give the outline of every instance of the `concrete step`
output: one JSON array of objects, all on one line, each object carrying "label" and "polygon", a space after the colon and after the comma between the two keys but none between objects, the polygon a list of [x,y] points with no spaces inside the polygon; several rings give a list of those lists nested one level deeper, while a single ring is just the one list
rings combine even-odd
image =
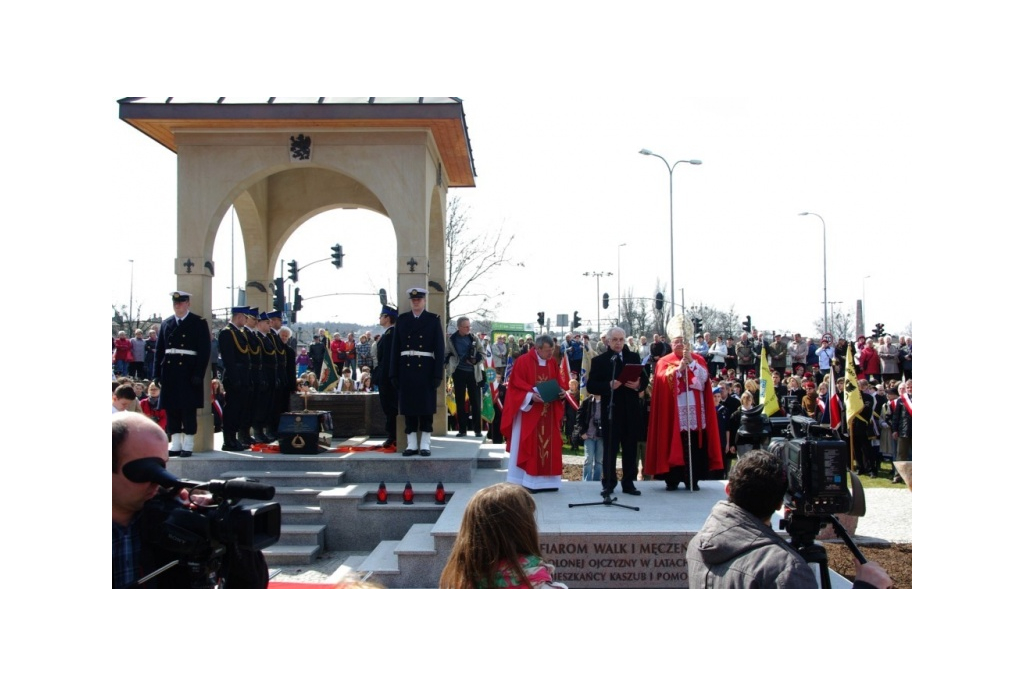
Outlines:
[{"label": "concrete step", "polygon": [[343,471],[282,471],[278,470],[256,471],[246,470],[248,471],[230,471],[222,474],[220,478],[227,479],[240,477],[253,478],[264,484],[285,487],[307,486],[320,487],[324,489],[337,486],[342,482]]},{"label": "concrete step", "polygon": [[262,551],[268,566],[292,566],[312,563],[321,549],[319,545],[296,545],[284,544],[280,542]]},{"label": "concrete step", "polygon": [[326,525],[320,524],[282,524],[279,544],[315,546],[319,548],[324,548]]},{"label": "concrete step", "polygon": [[283,505],[291,505],[318,506],[318,497],[324,488],[301,486],[289,487],[291,486],[276,486],[274,500]]},{"label": "concrete step", "polygon": [[358,567],[359,572],[364,573],[368,572],[374,576],[396,576],[400,573],[398,558],[394,551],[401,542],[397,540],[385,540],[380,542],[370,554]]},{"label": "concrete step", "polygon": [[434,524],[414,524],[406,535],[398,544],[395,549],[396,555],[406,554],[409,555],[435,555],[436,551],[433,536],[430,532],[434,529]]},{"label": "concrete step", "polygon": [[308,525],[319,524],[323,518],[323,511],[317,506],[295,505],[281,505],[282,519],[282,527],[285,525]]}]

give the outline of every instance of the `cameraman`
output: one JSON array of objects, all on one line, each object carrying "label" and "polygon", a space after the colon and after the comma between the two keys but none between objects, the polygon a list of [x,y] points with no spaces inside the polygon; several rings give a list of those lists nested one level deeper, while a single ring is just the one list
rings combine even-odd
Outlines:
[{"label": "cameraman", "polygon": [[[728,501],[718,501],[701,530],[689,544],[686,555],[689,568],[689,588],[698,589],[777,588],[813,589],[818,587],[816,575],[799,553],[771,528],[771,515],[782,506],[787,487],[786,469],[782,459],[762,450],[754,450],[738,460],[730,475],[726,490]],[[893,583],[884,570],[873,561],[858,567],[853,588],[889,588]]]},{"label": "cameraman", "polygon": [[[168,457],[168,444],[166,435],[157,424],[142,414],[123,412],[112,416],[112,588],[140,588],[139,580],[173,560],[174,556],[158,548],[147,532],[147,514],[144,510],[146,503],[161,491],[156,483],[135,483],[126,478],[121,469],[128,463],[139,459],[157,457],[166,465]],[[220,574],[224,579],[224,587],[239,588],[266,588],[268,581],[268,569],[262,553],[240,550],[231,544],[221,565]],[[191,587],[188,572],[182,563],[148,581],[143,587],[177,588]],[[187,497],[183,489],[180,496]]]}]

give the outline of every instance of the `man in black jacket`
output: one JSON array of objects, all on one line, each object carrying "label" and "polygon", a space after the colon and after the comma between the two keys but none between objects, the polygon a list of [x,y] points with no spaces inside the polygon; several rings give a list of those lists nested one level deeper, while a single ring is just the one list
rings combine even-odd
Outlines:
[{"label": "man in black jacket", "polygon": [[395,446],[397,437],[396,432],[396,422],[398,409],[397,392],[390,382],[390,374],[392,362],[391,356],[394,343],[394,325],[398,314],[397,309],[386,304],[382,306],[378,323],[386,329],[377,342],[377,364],[372,371],[372,381],[378,389],[380,401],[385,418],[385,424],[387,437],[381,447],[390,448]]},{"label": "man in black jacket", "polygon": [[398,315],[395,327],[395,341],[392,351],[392,365],[389,373],[392,384],[398,389],[399,410],[405,420],[405,432],[407,439],[407,447],[403,452],[403,456],[430,456],[430,440],[433,427],[433,416],[437,409],[437,389],[443,380],[445,345],[444,332],[439,316],[426,310],[426,289],[414,287],[407,289],[411,310]]},{"label": "man in black jacket", "polygon": [[601,396],[601,420],[604,427],[604,447],[602,477],[602,497],[610,496],[617,484],[616,461],[621,447],[623,468],[622,491],[627,494],[641,495],[634,483],[637,477],[637,443],[645,434],[640,396],[648,385],[648,376],[641,372],[639,378],[624,384],[617,380],[627,364],[642,364],[639,355],[625,347],[625,330],[613,326],[606,335],[607,350],[592,360],[590,374],[587,381],[587,392]]},{"label": "man in black jacket", "polygon": [[197,426],[197,411],[204,406],[209,395],[209,388],[205,381],[211,350],[211,336],[208,324],[204,318],[190,312],[190,292],[176,291],[171,293],[174,315],[163,321],[158,334],[156,357],[156,378],[161,388],[159,408],[167,412],[166,431],[171,443],[169,456],[191,457]]}]

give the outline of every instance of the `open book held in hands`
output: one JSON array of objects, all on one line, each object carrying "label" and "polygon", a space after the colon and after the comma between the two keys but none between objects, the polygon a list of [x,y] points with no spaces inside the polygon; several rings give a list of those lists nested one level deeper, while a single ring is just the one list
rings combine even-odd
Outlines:
[{"label": "open book held in hands", "polygon": [[562,389],[556,380],[552,379],[538,383],[536,387],[538,392],[545,403],[553,402],[559,398],[559,394]]}]

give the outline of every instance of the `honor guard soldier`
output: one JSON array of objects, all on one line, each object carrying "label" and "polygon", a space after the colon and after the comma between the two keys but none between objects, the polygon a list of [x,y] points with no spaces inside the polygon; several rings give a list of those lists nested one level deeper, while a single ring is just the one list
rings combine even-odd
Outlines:
[{"label": "honor guard soldier", "polygon": [[167,433],[171,442],[169,455],[187,457],[192,455],[195,434],[197,430],[197,410],[203,407],[209,392],[204,383],[210,357],[211,343],[210,329],[205,319],[190,312],[190,293],[179,291],[171,292],[174,314],[163,321],[158,334],[156,357],[156,372],[155,379],[161,386],[159,408],[167,412]]},{"label": "honor guard soldier", "polygon": [[275,344],[270,332],[271,328],[269,314],[263,311],[259,316],[257,327],[257,335],[261,361],[261,379],[259,390],[256,394],[253,421],[253,437],[256,442],[267,444],[273,441],[267,434],[267,429],[276,395],[277,381],[277,352]]},{"label": "honor guard soldier", "polygon": [[372,371],[372,382],[378,387],[380,401],[385,417],[385,422],[387,437],[381,448],[393,448],[396,443],[396,421],[398,410],[397,393],[390,380],[392,363],[392,352],[394,344],[394,327],[398,314],[397,309],[389,305],[383,305],[379,317],[379,324],[386,329],[377,342],[377,355],[378,363]]},{"label": "honor guard soldier", "polygon": [[[282,326],[282,313],[276,310],[268,313],[270,321],[270,329],[269,333],[275,345],[276,387],[265,432],[273,440],[277,439],[276,435],[281,413],[287,411],[289,399],[288,366],[286,344],[280,337],[280,330]],[[291,379],[294,381],[294,374]],[[294,386],[294,382],[290,385]]]},{"label": "honor guard soldier", "polygon": [[231,322],[222,329],[218,337],[219,348],[224,367],[223,376],[223,385],[226,392],[225,406],[223,408],[223,450],[240,451],[247,449],[239,434],[243,425],[246,404],[251,402],[252,392],[252,381],[250,373],[251,359],[248,339],[244,326],[249,309],[245,306],[231,308]]},{"label": "honor guard soldier", "polygon": [[257,308],[247,308],[244,328],[249,350],[249,389],[248,396],[243,404],[239,430],[239,443],[246,448],[250,448],[254,442],[251,432],[253,426],[257,403],[261,395],[260,388],[262,384],[262,348],[257,331],[259,313]]},{"label": "honor guard soldier", "polygon": [[433,417],[437,407],[436,390],[443,380],[445,346],[443,329],[439,316],[425,310],[426,289],[414,287],[407,290],[411,310],[398,315],[395,327],[390,376],[392,384],[398,391],[399,412],[405,417],[405,431],[409,446],[403,452],[403,456],[430,456],[430,441]]}]

